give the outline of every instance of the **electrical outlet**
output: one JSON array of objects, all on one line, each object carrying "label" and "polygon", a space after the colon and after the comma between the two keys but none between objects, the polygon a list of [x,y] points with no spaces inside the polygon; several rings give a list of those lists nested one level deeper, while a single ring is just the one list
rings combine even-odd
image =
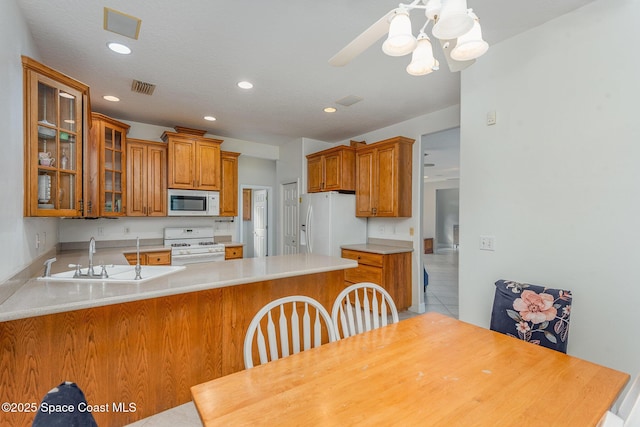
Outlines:
[{"label": "electrical outlet", "polygon": [[480,236],[480,250],[493,251],[495,251],[495,237],[493,236]]},{"label": "electrical outlet", "polygon": [[414,235],[414,227],[410,227],[409,231],[409,235],[412,236]]},{"label": "electrical outlet", "polygon": [[487,114],[487,124],[488,126],[495,125],[497,121],[496,115],[496,111],[494,109],[493,111],[489,111]]},{"label": "electrical outlet", "polygon": [[36,233],[35,238],[35,247],[37,250],[40,246],[40,237],[38,233]]},{"label": "electrical outlet", "polygon": [[102,227],[98,227],[98,231],[97,232],[98,236],[103,236],[104,234],[104,228]]},{"label": "electrical outlet", "polygon": [[127,226],[125,226],[123,232],[124,230],[124,234],[129,234],[130,232],[130,228]]}]

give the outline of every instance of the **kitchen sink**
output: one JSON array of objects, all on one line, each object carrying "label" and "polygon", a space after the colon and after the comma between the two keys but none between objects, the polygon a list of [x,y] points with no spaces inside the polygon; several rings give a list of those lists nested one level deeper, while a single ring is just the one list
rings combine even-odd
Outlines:
[{"label": "kitchen sink", "polygon": [[99,275],[102,269],[102,266],[95,266],[94,270],[97,276],[91,277],[86,276],[88,268],[80,269],[81,277],[74,277],[76,270],[71,270],[59,273],[53,274],[49,277],[38,277],[38,280],[55,281],[90,282],[115,283],[139,283],[156,278],[177,272],[186,268],[185,266],[161,266],[145,265],[141,266],[141,279],[135,280],[136,274],[134,265],[114,265],[106,267],[108,278],[101,278]]}]

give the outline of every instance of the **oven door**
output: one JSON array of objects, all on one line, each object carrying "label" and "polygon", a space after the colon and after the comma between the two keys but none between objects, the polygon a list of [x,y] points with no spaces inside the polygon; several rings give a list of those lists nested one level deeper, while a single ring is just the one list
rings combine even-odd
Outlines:
[{"label": "oven door", "polygon": [[183,265],[195,263],[212,262],[225,261],[225,252],[219,252],[215,253],[205,252],[207,253],[183,254],[172,254],[172,259],[171,261],[172,265]]}]

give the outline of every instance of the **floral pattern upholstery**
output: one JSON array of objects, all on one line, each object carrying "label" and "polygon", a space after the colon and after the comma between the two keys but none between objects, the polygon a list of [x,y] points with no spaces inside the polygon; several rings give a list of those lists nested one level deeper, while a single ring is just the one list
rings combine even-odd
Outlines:
[{"label": "floral pattern upholstery", "polygon": [[500,280],[495,283],[496,288],[490,326],[490,329],[535,344],[566,353],[570,319],[572,296],[570,291],[505,280]]}]

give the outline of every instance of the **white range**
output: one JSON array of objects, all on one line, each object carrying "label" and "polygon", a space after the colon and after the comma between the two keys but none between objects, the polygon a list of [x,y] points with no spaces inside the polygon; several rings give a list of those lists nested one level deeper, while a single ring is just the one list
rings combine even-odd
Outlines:
[{"label": "white range", "polygon": [[214,242],[214,229],[211,227],[185,227],[183,228],[164,228],[164,246],[171,248],[172,265],[182,265],[194,263],[224,261],[225,257],[225,245]]}]

